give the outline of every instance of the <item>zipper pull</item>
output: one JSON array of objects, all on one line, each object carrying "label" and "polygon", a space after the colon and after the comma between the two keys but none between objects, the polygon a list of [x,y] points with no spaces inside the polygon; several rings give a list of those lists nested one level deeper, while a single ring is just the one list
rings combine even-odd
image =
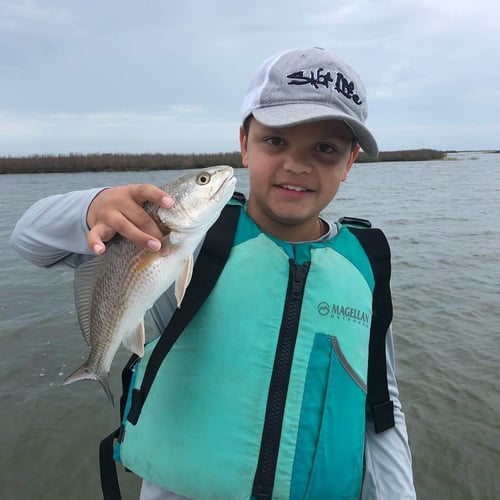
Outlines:
[{"label": "zipper pull", "polygon": [[290,264],[292,279],[292,285],[291,294],[293,299],[298,299],[302,296],[304,284],[304,281],[308,273],[310,265],[310,261],[306,262],[302,265],[297,265],[294,260],[290,259]]}]

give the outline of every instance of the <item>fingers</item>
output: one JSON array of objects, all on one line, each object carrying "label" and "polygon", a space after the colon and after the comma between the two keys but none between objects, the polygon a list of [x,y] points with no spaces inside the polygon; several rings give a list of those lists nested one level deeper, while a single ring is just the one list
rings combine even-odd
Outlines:
[{"label": "fingers", "polygon": [[134,184],[136,185],[122,186],[130,190],[132,195],[136,202],[142,206],[147,200],[154,203],[165,208],[169,208],[173,206],[173,200],[169,195],[159,188],[151,184]]},{"label": "fingers", "polygon": [[99,255],[104,254],[106,247],[104,241],[109,240],[104,235],[105,231],[103,226],[99,227],[99,225],[95,225],[89,232],[87,235],[87,243],[89,248],[94,254]]},{"label": "fingers", "polygon": [[163,191],[155,186],[148,184],[138,184],[136,185],[129,185],[103,190],[95,197],[90,206],[87,215],[87,222],[90,228],[87,238],[87,242],[91,251],[97,254],[102,254],[105,250],[105,242],[110,240],[114,235],[118,233],[142,247],[155,251],[159,250],[163,234],[148,213],[143,208],[144,203],[149,201],[168,209],[173,205],[173,200]]}]

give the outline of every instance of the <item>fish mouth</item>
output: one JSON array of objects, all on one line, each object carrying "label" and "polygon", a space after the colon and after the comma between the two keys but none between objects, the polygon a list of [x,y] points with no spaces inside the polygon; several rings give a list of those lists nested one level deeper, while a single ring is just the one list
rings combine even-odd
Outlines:
[{"label": "fish mouth", "polygon": [[236,182],[236,179],[234,175],[231,175],[231,176],[224,180],[224,181],[213,194],[209,199],[217,202],[221,201],[223,194],[226,190],[227,185],[232,181]]}]

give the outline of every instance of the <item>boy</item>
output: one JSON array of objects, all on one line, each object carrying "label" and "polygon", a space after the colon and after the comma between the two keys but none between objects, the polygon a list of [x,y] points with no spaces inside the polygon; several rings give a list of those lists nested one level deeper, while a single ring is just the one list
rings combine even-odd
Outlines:
[{"label": "boy", "polygon": [[[364,124],[367,115],[366,94],[359,78],[350,67],[320,48],[281,52],[264,62],[252,79],[243,106],[240,141],[243,164],[249,170],[250,196],[241,211],[231,254],[209,298],[179,338],[161,366],[138,421],[125,425],[119,452],[122,463],[144,478],[141,499],[208,498],[359,498],[389,500],[415,498],[407,433],[396,386],[391,329],[386,336],[387,376],[390,399],[394,406],[395,426],[377,434],[372,421],[365,414],[369,329],[372,301],[369,273],[364,275],[367,260],[349,231],[320,218],[320,212],[329,204],[348,175],[361,147],[372,157],[378,156],[377,143]],[[73,193],[41,200],[24,215],[13,234],[12,243],[22,256],[39,265],[49,266],[60,261],[77,266],[89,253],[102,254],[106,243],[116,232],[153,251],[159,250],[161,233],[141,207],[148,200],[168,208],[173,204],[168,194],[153,186],[144,184]],[[322,300],[349,305],[364,321],[351,322],[317,313]],[[170,290],[155,305],[151,312],[161,334],[174,312]],[[149,350],[135,369],[138,384],[151,354]],[[51,215],[65,213],[64,220]]]}]

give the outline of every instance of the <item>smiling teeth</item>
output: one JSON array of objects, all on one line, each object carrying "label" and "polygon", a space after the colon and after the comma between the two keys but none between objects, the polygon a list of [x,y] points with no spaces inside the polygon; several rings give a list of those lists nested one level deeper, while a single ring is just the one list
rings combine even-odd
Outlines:
[{"label": "smiling teeth", "polygon": [[308,190],[302,187],[290,185],[283,185],[280,187],[287,189],[300,192],[306,191]]}]

